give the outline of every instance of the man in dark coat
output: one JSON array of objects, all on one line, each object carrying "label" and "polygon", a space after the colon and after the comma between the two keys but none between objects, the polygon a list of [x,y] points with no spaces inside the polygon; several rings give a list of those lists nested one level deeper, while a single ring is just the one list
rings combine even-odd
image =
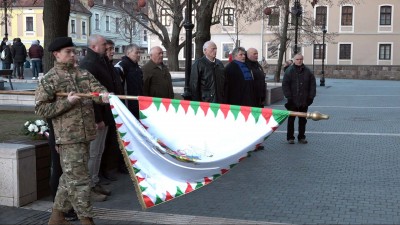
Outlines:
[{"label": "man in dark coat", "polygon": [[262,67],[258,61],[258,51],[254,48],[248,48],[246,56],[247,56],[246,61],[247,66],[249,67],[254,77],[254,89],[256,104],[257,107],[263,108],[265,103],[266,95],[266,89],[265,74]]},{"label": "man in dark coat", "polygon": [[[122,79],[125,92],[125,94],[134,96],[143,95],[143,74],[142,70],[139,66],[138,63],[140,59],[140,48],[135,44],[131,44],[125,47],[125,56],[122,57],[120,62],[118,62],[115,66],[119,71]],[[138,101],[130,100],[125,102],[127,106],[130,111],[135,117],[135,118],[139,119],[139,108]]]},{"label": "man in dark coat", "polygon": [[170,73],[167,67],[163,63],[163,51],[160,46],[156,46],[151,48],[149,54],[151,59],[142,67],[144,84],[143,89],[144,95],[147,96],[163,98],[168,98],[173,99],[174,95],[172,83],[172,78]]},{"label": "man in dark coat", "polygon": [[27,51],[25,45],[22,43],[20,38],[15,38],[15,41],[11,49],[11,53],[13,57],[14,67],[14,71],[15,69],[17,76],[18,74],[18,79],[24,79],[24,74],[23,76],[24,70],[24,63],[26,60],[27,55]]},{"label": "man in dark coat", "polygon": [[[110,195],[112,193],[99,184],[99,177],[98,177],[102,155],[104,151],[106,138],[109,126],[114,126],[115,122],[111,110],[110,105],[106,105],[94,104],[94,109],[96,126],[97,128],[96,139],[91,142],[90,146],[89,169],[91,181],[91,193],[93,201],[103,201],[106,199],[106,195]],[[89,47],[87,50],[87,55],[80,61],[80,67],[89,71],[100,83],[106,87],[109,92],[116,92],[118,87],[117,82],[121,82],[113,76],[113,67],[111,67],[105,54],[106,52],[106,41],[104,37],[100,35],[94,34],[89,37]]]},{"label": "man in dark coat", "polygon": [[[288,110],[292,111],[307,112],[309,107],[313,102],[316,95],[316,81],[315,77],[308,67],[303,64],[303,55],[297,54],[294,58],[294,62],[292,66],[288,67],[285,72],[282,84],[283,93],[287,100],[285,106]],[[299,121],[298,142],[304,144],[309,143],[306,139],[305,132],[306,127],[307,119],[303,117],[299,117]],[[288,118],[287,133],[287,140],[289,144],[294,144],[294,122],[296,117],[291,116]]]},{"label": "man in dark coat", "polygon": [[37,40],[33,40],[35,41],[32,41],[32,44],[28,51],[29,58],[31,59],[33,80],[38,79],[39,72],[40,73],[42,73],[42,65],[43,49],[39,44]]},{"label": "man in dark coat", "polygon": [[224,66],[220,60],[216,59],[217,48],[216,44],[212,41],[207,41],[203,46],[204,55],[201,59],[196,60],[192,66],[189,83],[190,87],[191,97],[193,101],[199,101],[217,103],[224,103]]},{"label": "man in dark coat", "polygon": [[233,61],[226,66],[225,71],[225,89],[226,103],[236,105],[257,107],[254,89],[254,80],[253,75],[248,67],[245,62],[245,49],[241,47],[236,47],[232,52],[233,57]]}]

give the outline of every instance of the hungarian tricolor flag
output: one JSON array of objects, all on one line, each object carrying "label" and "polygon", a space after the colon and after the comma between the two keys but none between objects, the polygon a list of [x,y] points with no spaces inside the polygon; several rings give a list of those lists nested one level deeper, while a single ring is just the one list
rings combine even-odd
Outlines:
[{"label": "hungarian tricolor flag", "polygon": [[117,96],[110,96],[110,102],[119,135],[121,148],[132,179],[136,188],[138,196],[143,208],[149,208],[191,192],[208,184],[227,172],[245,158],[273,132],[289,115],[288,111],[201,102],[147,97],[138,97],[140,112],[140,121],[136,120]]}]

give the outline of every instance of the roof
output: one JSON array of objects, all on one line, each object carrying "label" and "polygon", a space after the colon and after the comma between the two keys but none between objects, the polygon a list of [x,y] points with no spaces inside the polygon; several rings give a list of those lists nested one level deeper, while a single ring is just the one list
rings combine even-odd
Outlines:
[{"label": "roof", "polygon": [[[14,7],[44,7],[44,0],[19,0],[17,1],[16,1],[15,5],[12,6]],[[91,12],[87,9],[84,6],[81,2],[80,0],[70,0],[71,4],[71,10],[69,11],[74,12],[87,14],[91,14]]]}]

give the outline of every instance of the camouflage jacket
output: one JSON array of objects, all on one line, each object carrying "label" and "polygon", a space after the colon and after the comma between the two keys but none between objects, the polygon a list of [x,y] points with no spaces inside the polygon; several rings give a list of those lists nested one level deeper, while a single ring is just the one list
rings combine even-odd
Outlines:
[{"label": "camouflage jacket", "polygon": [[66,144],[88,142],[94,139],[96,134],[95,121],[93,109],[93,100],[98,103],[102,103],[100,97],[90,98],[82,98],[77,104],[73,105],[68,101],[67,97],[56,96],[56,93],[68,93],[72,91],[76,93],[107,92],[106,88],[101,85],[88,71],[77,68],[69,64],[58,63],[56,61],[54,66],[40,81],[35,93],[35,100],[36,104],[35,108],[36,114],[45,118],[52,119],[54,128],[55,138],[56,144]]}]

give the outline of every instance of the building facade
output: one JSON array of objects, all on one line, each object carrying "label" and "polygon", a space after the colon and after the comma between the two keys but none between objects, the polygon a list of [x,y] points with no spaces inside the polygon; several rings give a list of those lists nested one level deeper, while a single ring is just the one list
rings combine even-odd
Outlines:
[{"label": "building facade", "polygon": [[[400,79],[400,51],[394,51],[400,47],[400,0],[384,0],[362,1],[358,3],[339,5],[338,0],[334,0],[331,5],[319,4],[312,6],[308,1],[300,0],[303,11],[303,16],[308,16],[313,22],[313,35],[318,38],[307,38],[308,34],[299,29],[298,51],[302,53],[305,58],[304,63],[308,65],[314,65],[318,71],[324,57],[324,63],[330,74],[340,74],[339,70],[361,74],[362,67],[369,66],[375,70],[389,70],[390,76],[386,79],[393,79],[393,76],[398,76],[394,79]],[[278,60],[278,53],[279,43],[274,32],[282,28],[283,22],[282,8],[271,5],[265,0],[265,6],[272,9],[271,16],[260,15],[259,20],[249,23],[244,22],[241,18],[236,18],[234,4],[227,4],[222,11],[221,22],[212,27],[212,40],[216,42],[218,49],[217,57],[226,62],[230,51],[234,48],[236,43],[245,48],[253,47],[258,49],[260,58],[264,57],[270,65],[276,65]],[[288,48],[283,58],[290,59],[294,56],[294,36],[290,34]],[[149,47],[161,44],[153,34]],[[322,35],[324,28],[326,32],[325,45],[323,44]],[[289,28],[293,34],[294,26],[289,24]],[[289,21],[294,21],[295,16],[290,15]],[[181,51],[180,60],[184,60],[183,51]],[[184,41],[184,31],[180,36]],[[292,0],[290,7],[295,4]],[[390,74],[391,69],[396,70]],[[325,55],[323,55],[325,46]]]}]

